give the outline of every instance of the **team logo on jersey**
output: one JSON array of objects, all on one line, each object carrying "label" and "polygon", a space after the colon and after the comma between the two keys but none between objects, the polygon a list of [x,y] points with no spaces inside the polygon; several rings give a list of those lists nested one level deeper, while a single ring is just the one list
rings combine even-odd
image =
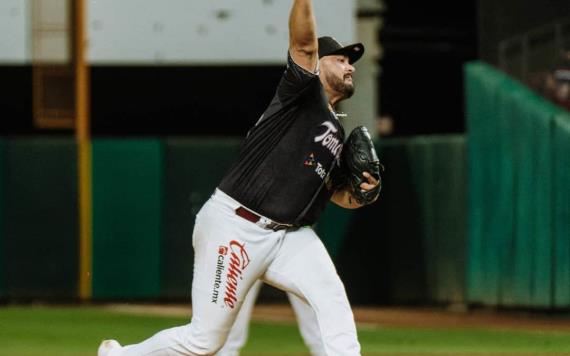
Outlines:
[{"label": "team logo on jersey", "polygon": [[229,252],[229,261],[227,265],[227,272],[225,278],[225,283],[224,304],[233,309],[235,306],[237,299],[237,289],[242,276],[243,272],[250,262],[250,260],[245,245],[235,240],[231,240],[228,247],[222,245],[218,247],[218,253],[213,290],[212,295],[211,302],[217,305],[220,294],[220,288],[223,284],[223,275],[226,268],[226,258]]},{"label": "team logo on jersey", "polygon": [[342,141],[335,136],[338,130],[335,126],[331,121],[325,121],[319,126],[324,126],[326,130],[322,134],[315,137],[314,140],[315,143],[321,143],[325,147],[336,157],[339,155],[343,145]]},{"label": "team logo on jersey", "polygon": [[305,160],[303,164],[308,167],[315,167],[314,171],[321,179],[325,178],[327,174],[327,170],[325,169],[321,163],[316,160],[314,153],[311,153],[308,158],[308,159]]},{"label": "team logo on jersey", "polygon": [[316,163],[315,157],[313,152],[312,154],[311,152],[308,159],[304,161],[304,165],[307,166],[314,166]]}]

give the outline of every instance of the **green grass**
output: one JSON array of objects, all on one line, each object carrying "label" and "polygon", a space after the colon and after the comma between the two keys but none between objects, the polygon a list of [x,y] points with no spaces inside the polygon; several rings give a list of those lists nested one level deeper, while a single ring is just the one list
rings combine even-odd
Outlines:
[{"label": "green grass", "polygon": [[[137,342],[162,329],[186,323],[190,318],[132,315],[90,307],[0,307],[0,356],[94,356],[100,340],[111,337],[117,339],[124,343]],[[475,329],[433,329],[373,327],[363,327],[358,331],[364,355],[552,355],[570,355],[570,332],[535,331],[499,331]],[[254,322],[252,325],[250,338],[242,356],[283,355],[299,356],[308,354],[294,324]]]}]

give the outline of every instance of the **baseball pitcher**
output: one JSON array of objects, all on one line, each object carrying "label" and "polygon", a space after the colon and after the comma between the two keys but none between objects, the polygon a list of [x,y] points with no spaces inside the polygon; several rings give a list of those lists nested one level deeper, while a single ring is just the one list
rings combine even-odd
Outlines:
[{"label": "baseball pitcher", "polygon": [[236,162],[224,177],[211,197],[197,214],[192,238],[195,256],[192,295],[193,316],[189,324],[165,330],[138,344],[122,346],[115,340],[102,341],[98,356],[134,356],[213,355],[222,348],[250,288],[259,279],[296,296],[312,308],[317,321],[324,353],[330,356],[356,356],[361,354],[353,315],[343,285],[325,248],[317,235],[310,227],[317,219],[329,200],[342,207],[353,209],[375,201],[380,191],[380,166],[366,131],[361,128],[355,130],[346,143],[344,131],[335,111],[335,105],[354,93],[353,65],[362,55],[364,48],[360,43],[344,46],[330,37],[317,38],[312,0],[294,0],[289,19],[290,40],[286,67],[274,97],[256,124],[249,131]]}]

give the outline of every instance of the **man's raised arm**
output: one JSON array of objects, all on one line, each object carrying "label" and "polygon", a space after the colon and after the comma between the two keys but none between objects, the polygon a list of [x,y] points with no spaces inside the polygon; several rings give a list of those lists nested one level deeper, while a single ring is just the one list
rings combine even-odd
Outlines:
[{"label": "man's raised arm", "polygon": [[313,12],[312,0],[294,0],[289,19],[289,52],[294,62],[308,71],[314,72],[317,66],[318,54],[318,44],[317,40],[315,18]]}]

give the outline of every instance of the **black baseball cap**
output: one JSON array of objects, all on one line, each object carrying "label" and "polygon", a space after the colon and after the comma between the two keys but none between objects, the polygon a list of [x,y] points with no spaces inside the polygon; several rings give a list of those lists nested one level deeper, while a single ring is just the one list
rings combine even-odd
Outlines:
[{"label": "black baseball cap", "polygon": [[344,46],[335,39],[328,36],[318,37],[318,48],[319,58],[330,55],[346,55],[349,59],[349,63],[352,64],[360,59],[364,52],[364,47],[362,43],[357,43],[346,46]]}]

